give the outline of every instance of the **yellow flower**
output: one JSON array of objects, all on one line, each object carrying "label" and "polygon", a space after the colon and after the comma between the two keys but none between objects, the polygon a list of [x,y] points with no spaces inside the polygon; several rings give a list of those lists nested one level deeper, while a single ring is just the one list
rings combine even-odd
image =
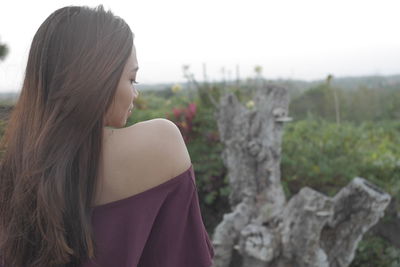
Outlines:
[{"label": "yellow flower", "polygon": [[246,103],[246,107],[250,109],[254,107],[255,104],[253,100],[250,100]]},{"label": "yellow flower", "polygon": [[176,84],[172,86],[171,90],[175,93],[177,93],[177,92],[182,90],[182,86],[180,84]]}]

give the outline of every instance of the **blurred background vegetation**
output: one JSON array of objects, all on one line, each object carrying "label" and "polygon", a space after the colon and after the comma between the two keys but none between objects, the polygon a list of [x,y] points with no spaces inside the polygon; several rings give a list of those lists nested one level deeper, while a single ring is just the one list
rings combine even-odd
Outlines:
[{"label": "blurred background vegetation", "polygon": [[8,53],[8,46],[0,41],[0,61],[4,60],[6,56]]},{"label": "blurred background vegetation", "polygon": [[[400,239],[395,237],[400,234],[400,207],[399,203],[400,187],[400,76],[382,77],[346,78],[337,79],[331,75],[327,76],[326,80],[310,82],[287,80],[267,80],[262,75],[262,68],[255,66],[255,76],[242,81],[203,83],[196,83],[187,65],[184,69],[187,82],[182,84],[174,84],[139,86],[140,95],[135,104],[135,108],[127,124],[131,125],[137,122],[161,117],[174,121],[181,131],[187,145],[195,169],[201,208],[204,222],[210,235],[225,213],[230,212],[227,196],[229,192],[226,170],[221,160],[222,144],[220,143],[214,115],[214,110],[209,95],[217,100],[226,91],[234,92],[242,103],[249,108],[254,108],[252,98],[256,87],[266,83],[273,83],[282,85],[289,89],[291,100],[289,114],[295,120],[285,125],[281,160],[282,182],[288,199],[303,187],[307,186],[331,196],[357,176],[363,177],[390,193],[394,198],[383,219],[384,227],[375,227],[366,234],[359,245],[352,267],[361,266],[378,266],[389,267],[400,266]],[[7,115],[12,107],[14,98],[5,97],[0,108],[0,135],[6,125]],[[385,231],[387,225],[394,226],[392,232]]]},{"label": "blurred background vegetation", "polygon": [[393,196],[393,201],[381,221],[386,224],[378,225],[369,231],[360,243],[354,260],[351,266],[385,266],[389,267],[400,266],[400,218],[399,214],[400,176],[400,76],[384,77],[343,78],[337,80],[331,74],[323,81],[307,83],[301,81],[279,80],[267,80],[260,76],[260,70],[255,67],[255,77],[240,82],[200,83],[188,78],[188,84],[180,85],[172,85],[163,89],[144,91],[138,103],[139,109],[131,117],[129,123],[159,117],[167,118],[175,122],[181,130],[186,142],[195,167],[202,212],[206,226],[210,234],[222,218],[223,214],[230,211],[227,198],[229,191],[226,172],[221,159],[222,146],[219,142],[213,107],[208,93],[217,100],[224,91],[234,92],[242,103],[249,108],[253,108],[252,97],[256,87],[263,83],[273,83],[283,85],[289,88],[291,99],[289,114],[295,119],[286,125],[283,140],[281,167],[283,187],[288,198],[297,193],[302,187],[307,186],[326,194],[332,196],[356,176],[363,177],[382,188]]}]

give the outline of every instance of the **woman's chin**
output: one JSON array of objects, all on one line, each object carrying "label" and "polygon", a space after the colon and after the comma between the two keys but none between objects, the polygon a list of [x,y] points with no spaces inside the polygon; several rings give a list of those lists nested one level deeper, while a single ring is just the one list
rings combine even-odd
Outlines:
[{"label": "woman's chin", "polygon": [[127,123],[131,113],[128,113],[128,114],[125,118],[123,127],[126,126]]}]

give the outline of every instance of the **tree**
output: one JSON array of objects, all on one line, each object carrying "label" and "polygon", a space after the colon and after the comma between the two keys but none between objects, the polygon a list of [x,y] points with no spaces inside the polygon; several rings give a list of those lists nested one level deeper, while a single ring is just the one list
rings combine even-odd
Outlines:
[{"label": "tree", "polygon": [[9,49],[7,45],[1,42],[0,43],[0,61],[3,61],[7,55],[9,51]]},{"label": "tree", "polygon": [[337,124],[340,124],[340,108],[339,101],[337,95],[337,91],[335,87],[331,87],[331,82],[333,78],[333,75],[329,74],[326,79],[327,87],[332,90],[334,98],[335,109],[336,121]]}]

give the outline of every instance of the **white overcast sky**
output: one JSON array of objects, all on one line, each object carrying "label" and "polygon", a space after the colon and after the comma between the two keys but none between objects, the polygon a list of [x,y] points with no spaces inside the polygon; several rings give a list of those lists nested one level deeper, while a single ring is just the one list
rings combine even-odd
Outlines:
[{"label": "white overcast sky", "polygon": [[26,65],[27,57],[32,39],[40,24],[55,10],[66,5],[83,5],[94,6],[101,4],[126,20],[135,35],[135,42],[140,69],[137,76],[138,83],[183,82],[182,65],[188,64],[198,80],[203,80],[202,64],[206,63],[209,80],[222,79],[224,67],[226,78],[235,78],[237,64],[240,69],[240,78],[247,78],[253,75],[255,65],[263,66],[263,76],[270,79],[279,78],[286,78],[310,80],[324,78],[330,73],[337,77],[341,76],[370,75],[387,75],[400,73],[400,0],[206,0],[144,0],[66,1],[62,0],[32,1],[5,0],[1,2],[0,23],[0,40],[10,46],[10,52],[6,60],[0,63],[0,91],[19,91]]}]

